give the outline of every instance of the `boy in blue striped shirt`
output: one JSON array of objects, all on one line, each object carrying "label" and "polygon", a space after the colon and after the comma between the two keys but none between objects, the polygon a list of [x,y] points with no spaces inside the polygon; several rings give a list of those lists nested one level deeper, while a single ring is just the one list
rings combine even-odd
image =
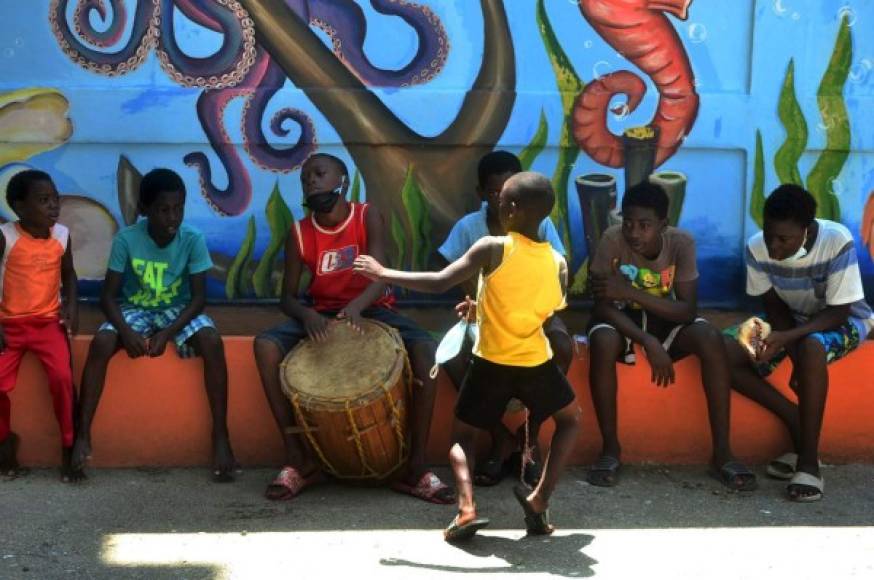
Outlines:
[{"label": "boy in blue striped shirt", "polygon": [[[824,487],[818,460],[818,447],[828,386],[827,364],[846,356],[868,336],[874,326],[874,314],[865,300],[853,237],[843,224],[816,218],[816,202],[811,194],[799,186],[788,184],[778,187],[765,202],[763,231],[749,239],[746,249],[748,295],[762,297],[766,319],[772,329],[751,356],[734,340],[728,341],[734,388],[772,412],[787,425],[795,449],[771,462],[766,471],[773,477],[789,480],[787,495],[792,501],[809,502],[821,499]],[[789,400],[764,379],[788,355],[793,365],[791,385],[798,398],[798,405]]]}]

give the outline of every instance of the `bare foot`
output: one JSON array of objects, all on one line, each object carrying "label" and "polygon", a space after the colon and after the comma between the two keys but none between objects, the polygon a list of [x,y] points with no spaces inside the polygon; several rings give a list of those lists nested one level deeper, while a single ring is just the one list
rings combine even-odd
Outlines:
[{"label": "bare foot", "polygon": [[79,436],[74,443],[70,456],[70,470],[82,472],[85,465],[91,458],[92,451],[89,438],[85,437]]},{"label": "bare foot", "polygon": [[229,483],[234,481],[234,473],[239,467],[234,457],[229,440],[226,434],[222,436],[214,436],[213,443],[214,454],[213,461],[213,481],[217,483]]},{"label": "bare foot", "polygon": [[28,469],[20,466],[17,460],[17,453],[20,440],[15,433],[10,432],[6,439],[0,443],[0,476],[11,478],[17,478],[26,475],[29,471]]},{"label": "bare foot", "polygon": [[66,447],[62,449],[62,459],[61,476],[62,482],[77,484],[88,478],[87,477],[82,469],[73,469],[71,460],[73,452],[73,447]]}]

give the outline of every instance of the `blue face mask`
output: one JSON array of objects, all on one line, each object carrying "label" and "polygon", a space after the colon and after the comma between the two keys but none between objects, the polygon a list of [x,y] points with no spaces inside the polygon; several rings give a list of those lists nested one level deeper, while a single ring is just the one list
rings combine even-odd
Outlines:
[{"label": "blue face mask", "polygon": [[436,349],[435,358],[435,363],[430,372],[431,378],[436,378],[439,366],[456,357],[461,351],[466,337],[468,336],[475,342],[478,336],[478,327],[476,323],[465,320],[461,320],[446,333]]}]

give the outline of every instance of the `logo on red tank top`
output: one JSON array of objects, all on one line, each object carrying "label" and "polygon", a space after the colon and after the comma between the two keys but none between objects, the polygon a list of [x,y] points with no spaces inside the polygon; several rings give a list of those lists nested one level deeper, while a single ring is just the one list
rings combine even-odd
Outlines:
[{"label": "logo on red tank top", "polygon": [[352,269],[355,259],[358,255],[358,245],[354,244],[345,247],[327,250],[322,252],[319,256],[318,263],[318,275],[330,274],[344,271]]}]

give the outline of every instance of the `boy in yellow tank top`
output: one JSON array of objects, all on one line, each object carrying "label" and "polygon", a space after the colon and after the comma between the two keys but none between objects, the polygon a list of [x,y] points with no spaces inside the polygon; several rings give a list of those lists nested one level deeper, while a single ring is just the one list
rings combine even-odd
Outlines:
[{"label": "boy in yellow tank top", "polygon": [[499,217],[508,235],[482,237],[460,258],[439,272],[403,272],[384,268],[370,256],[360,256],[355,263],[355,269],[370,278],[424,292],[441,293],[478,273],[480,277],[476,311],[480,333],[474,348],[474,359],[464,379],[456,405],[450,461],[457,485],[459,512],[443,533],[447,542],[468,539],[490,522],[478,516],[473,496],[474,440],[479,430],[489,430],[499,421],[510,398],[517,398],[528,408],[532,423],[553,417],[556,426],[541,479],[533,491],[519,485],[514,492],[524,511],[528,534],[551,534],[554,530],[548,519],[548,501],[569,458],[579,431],[579,408],[574,403],[574,392],[555,362],[542,323],[564,305],[568,266],[547,242],[538,242],[538,226],[552,210],[554,195],[549,179],[538,173],[522,172],[506,181],[499,198]]}]

